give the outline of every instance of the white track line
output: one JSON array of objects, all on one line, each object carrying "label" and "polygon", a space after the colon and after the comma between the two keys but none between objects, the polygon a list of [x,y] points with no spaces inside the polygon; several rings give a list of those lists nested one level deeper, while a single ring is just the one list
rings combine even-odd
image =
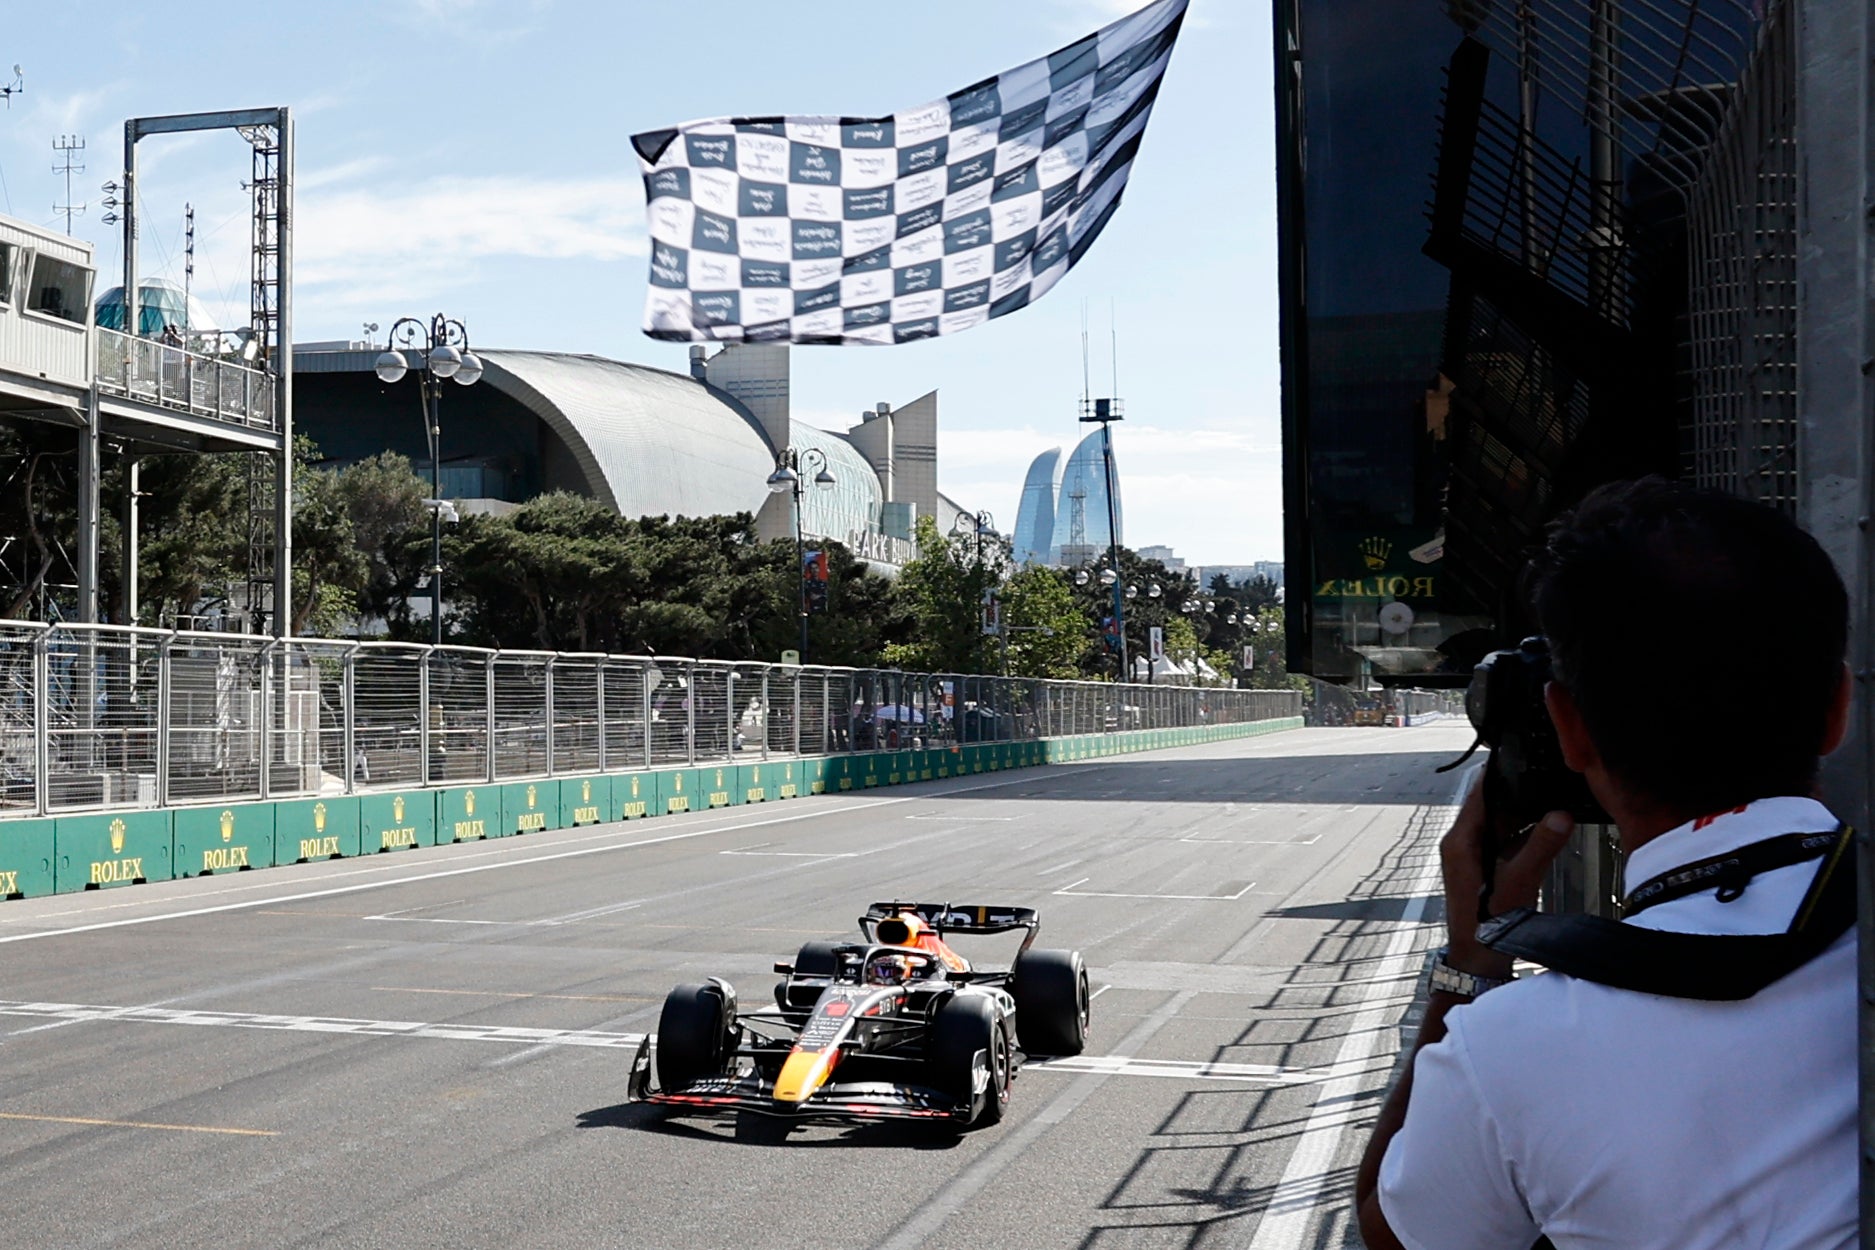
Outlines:
[{"label": "white track line", "polygon": [[[1315,1215],[1339,1184],[1330,1173],[1349,1127],[1369,1121],[1365,1114],[1349,1112],[1344,1105],[1349,1096],[1360,1092],[1375,1058],[1395,1032],[1389,1027],[1398,1017],[1397,993],[1401,985],[1415,974],[1423,957],[1419,945],[1421,926],[1442,881],[1436,854],[1408,889],[1413,897],[1362,993],[1331,1068],[1335,1075],[1319,1085],[1307,1120],[1259,1222],[1248,1250],[1302,1250]],[[1475,770],[1467,770],[1461,777],[1450,809],[1455,813]]]},{"label": "white track line", "polygon": [[[542,1050],[563,1047],[627,1050],[637,1048],[645,1034],[581,1029],[554,1029],[315,1016],[0,1000],[0,1016],[23,1016],[61,1023],[104,1023],[157,1024],[342,1035],[506,1043]],[[1287,1085],[1329,1080],[1334,1075],[1325,1070],[1284,1068],[1272,1065],[1139,1059],[1121,1055],[1084,1055],[1025,1063],[1022,1072],[1044,1072]],[[7,1035],[19,1037],[32,1029]]]}]

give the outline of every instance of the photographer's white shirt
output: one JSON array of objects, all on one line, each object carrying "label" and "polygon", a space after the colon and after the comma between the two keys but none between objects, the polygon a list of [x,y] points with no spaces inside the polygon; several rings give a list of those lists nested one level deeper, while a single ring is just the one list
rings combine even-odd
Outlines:
[{"label": "photographer's white shirt", "polygon": [[[1561,1250],[1851,1250],[1857,1227],[1856,947],[1853,930],[1813,961],[1742,1003],[1701,1002],[1622,991],[1551,973],[1526,978],[1449,1012],[1445,1039],[1418,1052],[1406,1123],[1389,1145],[1380,1173],[1379,1200],[1389,1225],[1408,1250],[1526,1250],[1543,1234]],[[1625,870],[1629,884],[1778,834],[1832,830],[1838,823],[1821,803],[1777,797],[1675,828],[1635,850]],[[1762,874],[1735,901],[1720,903],[1712,890],[1655,905],[1628,922],[1657,929],[1721,935],[1784,932],[1817,871],[1814,861]]]}]

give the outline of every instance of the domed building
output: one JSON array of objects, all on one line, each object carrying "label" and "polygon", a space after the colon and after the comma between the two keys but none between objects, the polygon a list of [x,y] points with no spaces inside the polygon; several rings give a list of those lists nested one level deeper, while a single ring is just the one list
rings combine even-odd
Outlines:
[{"label": "domed building", "polygon": [[[880,404],[844,435],[791,420],[787,346],[733,344],[711,356],[695,347],[689,375],[590,355],[476,348],[485,370],[474,386],[448,386],[441,411],[441,494],[466,511],[500,512],[545,492],[564,490],[598,500],[630,517],[755,514],[760,537],[793,537],[792,493],[773,494],[767,483],[786,449],[810,469],[802,475],[811,483],[822,459],[834,485],[802,491],[802,536],[837,540],[887,572],[909,560],[916,517],[931,514],[946,531],[962,510],[936,490],[936,392],[898,408]],[[294,351],[295,427],[316,444],[324,461],[342,466],[388,450],[407,456],[426,479],[431,467],[415,375],[387,385],[373,371],[381,344],[302,343]]]},{"label": "domed building", "polygon": [[[179,335],[219,335],[220,328],[202,303],[174,282],[159,278],[147,278],[139,281],[139,336],[160,339],[167,330],[173,329]],[[94,310],[95,323],[98,327],[122,331],[125,326],[124,290],[120,284],[103,292],[95,301]]]}]

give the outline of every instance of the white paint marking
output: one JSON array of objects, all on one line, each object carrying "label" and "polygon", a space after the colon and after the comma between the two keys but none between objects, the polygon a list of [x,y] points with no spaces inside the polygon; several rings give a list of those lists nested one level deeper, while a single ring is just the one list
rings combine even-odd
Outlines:
[{"label": "white paint marking", "polygon": [[1263,840],[1259,839],[1229,839],[1190,837],[1179,838],[1179,842],[1200,844],[1244,845],[1285,846],[1311,846],[1320,841],[1321,835],[1317,834],[1306,839]]},{"label": "white paint marking", "polygon": [[[529,1048],[507,1058],[516,1059],[558,1047],[634,1049],[645,1035],[598,1030],[557,1029],[140,1007],[122,1007],[50,1002],[0,1001],[0,1015],[49,1019],[59,1024],[112,1022],[234,1028],[307,1033],[507,1043]],[[1330,1071],[1253,1064],[1139,1059],[1119,1054],[1102,1056],[1086,1055],[1025,1063],[1023,1070],[1187,1080],[1248,1081],[1289,1085],[1332,1079]]]},{"label": "white paint marking", "polygon": [[1109,990],[1113,988],[1113,984],[1109,983],[1103,985],[1089,996],[1090,1003]]},{"label": "white paint marking", "polygon": [[418,917],[398,914],[394,912],[361,917],[367,921],[385,921],[397,923],[420,923],[456,925],[510,927],[535,925],[542,922],[536,921],[511,921]]},{"label": "white paint marking", "polygon": [[[1350,1096],[1359,1092],[1372,1070],[1369,1065],[1394,1036],[1398,1010],[1386,988],[1390,979],[1393,988],[1417,974],[1422,957],[1420,928],[1441,880],[1438,858],[1431,856],[1425,869],[1409,887],[1411,898],[1400,925],[1392,931],[1384,954],[1375,967],[1375,977],[1360,996],[1360,1009],[1351,1017],[1331,1069],[1336,1074],[1319,1085],[1310,1113],[1258,1225],[1249,1250],[1302,1250],[1313,1218],[1338,1185],[1330,1172],[1348,1128],[1367,1117],[1339,1108]],[[1474,770],[1463,774],[1450,809],[1455,813]]]},{"label": "white paint marking", "polygon": [[751,848],[718,851],[718,855],[756,857],[777,857],[828,860],[860,857],[858,853],[804,852],[770,851]]},{"label": "white paint marking", "polygon": [[1076,890],[1073,886],[1082,884],[1090,878],[1084,878],[1073,885],[1054,891],[1057,896],[1138,899],[1178,901],[1236,901],[1248,894],[1256,883],[1250,881],[1241,889],[1230,895],[1199,895],[1144,893],[1098,892]]}]

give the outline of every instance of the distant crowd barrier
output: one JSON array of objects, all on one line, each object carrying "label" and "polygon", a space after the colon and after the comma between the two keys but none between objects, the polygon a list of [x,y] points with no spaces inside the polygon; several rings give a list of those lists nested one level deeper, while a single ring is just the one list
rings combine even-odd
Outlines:
[{"label": "distant crowd barrier", "polygon": [[1100,683],[590,654],[533,652],[0,621],[0,897],[14,897],[388,850],[1177,746],[1300,726],[1300,692]]}]

